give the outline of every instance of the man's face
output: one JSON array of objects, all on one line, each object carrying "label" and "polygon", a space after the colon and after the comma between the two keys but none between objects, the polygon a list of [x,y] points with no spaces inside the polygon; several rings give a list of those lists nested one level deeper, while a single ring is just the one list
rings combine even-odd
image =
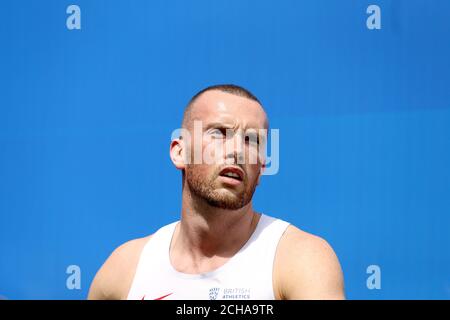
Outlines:
[{"label": "man's face", "polygon": [[[258,102],[218,90],[210,90],[199,96],[192,106],[190,118],[187,128],[191,133],[192,144],[188,146],[191,156],[196,152],[194,144],[197,144],[197,152],[201,149],[202,161],[198,164],[192,160],[185,168],[185,177],[191,191],[212,206],[230,210],[237,210],[248,204],[251,200],[259,180],[263,160],[259,156],[259,145],[265,137],[259,135],[258,143],[255,133],[259,133],[259,129],[266,129],[266,114]],[[192,133],[194,129],[194,121],[201,121],[202,134],[201,138]]]}]

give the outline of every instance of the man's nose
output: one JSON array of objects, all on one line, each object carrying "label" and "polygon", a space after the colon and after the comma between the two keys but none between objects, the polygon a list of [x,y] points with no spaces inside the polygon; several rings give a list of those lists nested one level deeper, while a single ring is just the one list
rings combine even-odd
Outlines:
[{"label": "man's nose", "polygon": [[226,158],[227,162],[233,161],[235,163],[244,163],[243,136],[243,135],[239,133],[235,133],[232,137],[226,140],[225,153],[226,151]]}]

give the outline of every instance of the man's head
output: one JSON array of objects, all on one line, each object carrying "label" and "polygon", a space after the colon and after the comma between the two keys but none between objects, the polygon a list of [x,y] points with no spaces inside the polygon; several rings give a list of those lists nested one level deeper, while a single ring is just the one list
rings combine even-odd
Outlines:
[{"label": "man's head", "polygon": [[[191,193],[212,206],[235,211],[250,203],[264,166],[264,160],[260,155],[260,144],[265,143],[266,135],[261,133],[263,129],[268,129],[267,115],[258,99],[246,89],[233,85],[216,85],[202,90],[191,99],[185,110],[182,125],[182,133],[180,139],[174,139],[171,144],[171,158],[176,167],[183,171],[183,188],[188,187]],[[197,151],[201,152],[201,161],[195,161],[192,156]],[[200,126],[201,130],[200,136],[193,131]]]}]

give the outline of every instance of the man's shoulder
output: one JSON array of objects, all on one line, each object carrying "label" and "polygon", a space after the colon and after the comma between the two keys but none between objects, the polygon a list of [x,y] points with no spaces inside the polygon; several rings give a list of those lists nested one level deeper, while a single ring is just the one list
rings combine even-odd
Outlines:
[{"label": "man's shoulder", "polygon": [[291,224],[287,228],[282,237],[278,246],[275,270],[278,281],[281,285],[280,295],[283,297],[300,298],[330,298],[343,296],[343,278],[341,268],[337,257],[331,245],[324,239],[318,236],[302,230]]},{"label": "man's shoulder", "polygon": [[323,238],[319,236],[313,234],[300,229],[293,224],[289,224],[281,239],[282,240],[281,244],[291,250],[288,251],[294,250],[300,254],[307,254],[312,252],[310,251],[315,251],[319,250],[321,251],[325,250],[329,250],[331,247],[327,241]]},{"label": "man's shoulder", "polygon": [[127,259],[140,254],[140,253],[145,245],[152,236],[153,235],[149,235],[147,236],[130,240],[122,244],[115,249],[111,254],[110,258],[112,258],[118,262],[120,262],[119,263],[123,261],[123,259]]},{"label": "man's shoulder", "polygon": [[146,244],[153,235],[149,235],[147,236],[130,240],[122,244],[115,249],[108,258],[104,264],[108,263],[108,267],[112,269],[118,269],[124,272],[133,274],[143,249]]},{"label": "man's shoulder", "polygon": [[277,254],[285,263],[296,265],[295,264],[301,263],[303,267],[308,267],[316,263],[329,262],[329,258],[334,258],[335,254],[333,249],[329,243],[323,238],[308,232],[302,230],[291,224],[287,228],[280,240],[278,247]]},{"label": "man's shoulder", "polygon": [[117,247],[110,255],[98,271],[91,285],[88,298],[91,299],[125,299],[131,286],[139,259],[142,251],[146,243],[148,242],[152,235],[134,239],[126,242]]}]

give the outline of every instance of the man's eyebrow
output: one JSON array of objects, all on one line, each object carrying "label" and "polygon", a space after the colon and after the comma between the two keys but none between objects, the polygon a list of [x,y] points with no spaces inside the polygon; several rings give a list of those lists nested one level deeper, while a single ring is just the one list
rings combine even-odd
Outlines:
[{"label": "man's eyebrow", "polygon": [[230,124],[221,122],[213,122],[206,125],[205,130],[212,128],[232,128],[234,127]]}]

